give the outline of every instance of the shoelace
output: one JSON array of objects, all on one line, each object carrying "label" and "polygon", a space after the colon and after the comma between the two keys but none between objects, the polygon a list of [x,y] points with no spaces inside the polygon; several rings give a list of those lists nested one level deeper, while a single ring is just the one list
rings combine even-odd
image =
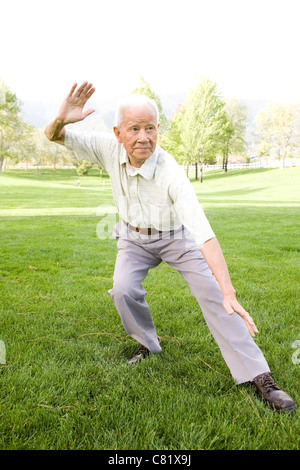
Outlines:
[{"label": "shoelace", "polygon": [[274,390],[280,390],[276,383],[273,379],[270,374],[265,374],[257,378],[257,383],[258,381],[259,385],[267,389],[267,391]]},{"label": "shoelace", "polygon": [[142,354],[144,358],[149,354],[149,352],[148,348],[144,347],[146,346],[140,345],[137,351],[137,354]]}]

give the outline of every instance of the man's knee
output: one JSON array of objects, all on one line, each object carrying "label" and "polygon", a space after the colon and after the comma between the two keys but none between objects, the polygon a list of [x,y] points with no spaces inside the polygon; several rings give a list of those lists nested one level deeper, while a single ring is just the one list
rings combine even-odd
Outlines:
[{"label": "man's knee", "polygon": [[143,300],[146,294],[145,290],[141,284],[136,284],[128,277],[126,278],[118,279],[114,281],[113,288],[109,292],[113,299],[118,301],[122,300],[131,299],[138,301]]}]

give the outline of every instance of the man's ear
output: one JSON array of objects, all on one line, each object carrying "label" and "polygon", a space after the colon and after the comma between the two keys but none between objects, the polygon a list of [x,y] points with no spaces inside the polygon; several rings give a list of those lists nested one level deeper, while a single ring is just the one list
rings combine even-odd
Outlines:
[{"label": "man's ear", "polygon": [[120,143],[123,143],[123,139],[121,137],[121,132],[120,130],[116,125],[113,129],[115,135],[117,139]]}]

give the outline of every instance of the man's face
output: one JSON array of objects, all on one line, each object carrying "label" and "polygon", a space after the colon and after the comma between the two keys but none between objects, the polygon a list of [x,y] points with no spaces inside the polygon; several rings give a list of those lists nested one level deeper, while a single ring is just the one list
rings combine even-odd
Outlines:
[{"label": "man's face", "polygon": [[127,152],[131,165],[139,168],[153,153],[156,147],[158,131],[158,125],[155,111],[148,105],[141,107],[130,107],[125,109],[122,124],[118,127],[114,127],[115,134],[119,142],[123,144]]}]

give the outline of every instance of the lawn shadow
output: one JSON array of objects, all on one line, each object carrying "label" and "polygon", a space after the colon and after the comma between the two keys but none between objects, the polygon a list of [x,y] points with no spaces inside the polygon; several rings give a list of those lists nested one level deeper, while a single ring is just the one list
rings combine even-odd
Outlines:
[{"label": "lawn shadow", "polygon": [[[88,175],[79,176],[76,169],[58,169],[54,170],[49,168],[49,169],[42,168],[37,173],[35,169],[25,170],[6,170],[3,175],[15,178],[35,181],[39,180],[52,182],[53,181],[57,182],[61,181],[65,181],[69,179],[80,178],[87,178],[91,180],[100,180],[100,169],[94,168],[89,171]],[[104,170],[102,172],[102,179],[108,180],[110,175]]]},{"label": "lawn shadow", "polygon": [[[223,178],[230,178],[234,176],[248,176],[253,174],[274,171],[274,168],[259,168],[255,169],[242,169],[230,170],[226,173],[222,170],[210,170],[204,171],[203,178],[203,182]],[[195,178],[191,178],[192,181],[197,181],[201,184],[199,180],[195,180]]]}]

